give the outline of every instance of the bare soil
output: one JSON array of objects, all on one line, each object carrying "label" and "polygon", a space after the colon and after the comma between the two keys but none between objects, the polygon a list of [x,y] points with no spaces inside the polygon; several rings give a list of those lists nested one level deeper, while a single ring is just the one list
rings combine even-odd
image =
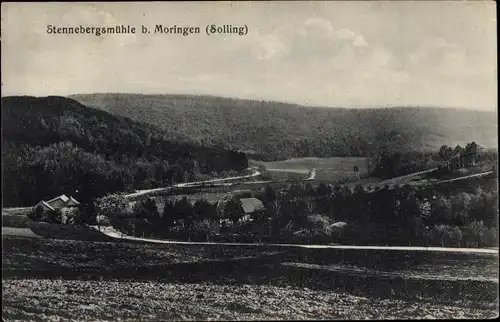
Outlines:
[{"label": "bare soil", "polygon": [[299,288],[287,288],[263,285],[241,285],[191,284],[164,283],[153,281],[144,282],[122,281],[42,280],[21,279],[4,281],[2,286],[3,296],[3,316],[4,320],[43,321],[70,320],[88,321],[93,320],[124,321],[195,320],[290,320],[313,319],[413,319],[426,318],[430,319],[453,318],[491,318],[495,316],[495,305],[467,307],[459,304],[441,304],[432,302],[391,299],[381,300],[330,291],[321,291]]},{"label": "bare soil", "polygon": [[3,287],[3,320],[35,320],[39,321],[72,320],[127,320],[131,321],[190,320],[353,319],[440,318],[492,318],[498,314],[498,256],[489,254],[447,254],[399,251],[310,249],[286,249],[263,246],[175,245],[79,241],[3,236]]}]

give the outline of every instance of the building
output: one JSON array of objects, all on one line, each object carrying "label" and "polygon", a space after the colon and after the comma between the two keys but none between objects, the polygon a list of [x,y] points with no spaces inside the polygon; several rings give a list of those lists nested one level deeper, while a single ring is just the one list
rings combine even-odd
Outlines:
[{"label": "building", "polygon": [[51,211],[60,210],[62,215],[61,222],[64,223],[69,223],[71,216],[78,208],[80,204],[77,200],[70,196],[70,197],[63,194],[47,201],[41,201],[35,205],[35,208],[41,206],[44,211]]},{"label": "building", "polygon": [[261,200],[251,197],[253,198],[241,198],[240,201],[244,214],[243,218],[240,220],[245,221],[252,221],[252,219],[251,215],[264,210],[264,206]]}]

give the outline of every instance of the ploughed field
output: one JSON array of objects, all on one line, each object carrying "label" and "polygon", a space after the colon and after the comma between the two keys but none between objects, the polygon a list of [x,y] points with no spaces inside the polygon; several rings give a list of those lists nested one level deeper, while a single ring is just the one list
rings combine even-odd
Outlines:
[{"label": "ploughed field", "polygon": [[52,320],[56,318],[84,320],[166,320],[305,319],[424,318],[490,318],[497,315],[498,281],[498,255],[484,254],[480,255],[413,251],[399,251],[315,249],[263,246],[171,245],[114,242],[96,242],[3,236],[3,279],[2,288],[3,319],[8,320]]}]

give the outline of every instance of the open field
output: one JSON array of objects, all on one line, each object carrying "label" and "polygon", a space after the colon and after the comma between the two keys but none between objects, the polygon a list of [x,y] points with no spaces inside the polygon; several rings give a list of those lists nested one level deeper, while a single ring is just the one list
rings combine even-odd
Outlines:
[{"label": "open field", "polygon": [[34,208],[30,207],[15,207],[11,208],[2,208],[2,215],[26,215]]},{"label": "open field", "polygon": [[313,168],[320,169],[330,169],[352,171],[354,166],[358,166],[360,172],[367,172],[367,163],[366,158],[360,157],[327,157],[323,158],[317,157],[306,157],[304,158],[294,158],[281,161],[269,162],[251,161],[264,166],[268,169],[295,170],[309,170]]},{"label": "open field", "polygon": [[2,235],[9,236],[40,237],[60,239],[65,239],[95,241],[109,241],[111,238],[86,226],[67,224],[60,224],[41,222],[37,222],[30,220],[27,216],[21,215],[4,215],[2,217]]},{"label": "open field", "polygon": [[31,229],[27,228],[20,228],[6,227],[2,227],[2,236],[16,236],[27,237],[40,238],[40,236],[36,235]]},{"label": "open field", "polygon": [[114,320],[203,319],[327,319],[431,317],[449,318],[468,317],[495,317],[498,285],[498,256],[489,254],[451,254],[399,251],[367,250],[300,249],[263,246],[181,245],[164,245],[110,242],[98,242],[27,238],[3,236],[3,290],[4,319],[27,319],[48,320],[56,317]]},{"label": "open field", "polygon": [[286,181],[290,180],[297,181],[302,181],[308,178],[309,176],[309,170],[298,170],[298,172],[294,170],[281,171],[277,171],[271,170],[265,172],[265,177],[271,179],[269,180],[278,181]]},{"label": "open field", "polygon": [[[116,272],[115,278],[132,277],[147,279],[167,277],[176,272],[175,267],[170,265],[184,264],[196,271],[200,278],[211,270],[196,270],[202,267],[214,267],[239,268],[235,273],[255,269],[255,265],[266,264],[302,263],[353,268],[404,275],[409,272],[420,278],[427,278],[442,274],[444,279],[453,280],[457,278],[474,280],[482,278],[487,280],[498,279],[498,254],[476,254],[360,249],[285,248],[268,245],[229,246],[213,244],[203,245],[179,244],[151,244],[127,242],[97,242],[40,238],[42,239],[3,236],[3,267],[15,275],[19,269],[32,268],[27,274],[74,274],[82,276],[97,274],[108,277],[108,273]],[[224,269],[218,273],[230,273]],[[98,272],[104,265],[105,271]],[[71,269],[65,273],[62,268]],[[176,273],[188,272],[180,270]]]},{"label": "open field", "polygon": [[368,171],[368,163],[366,158],[360,157],[329,157],[325,158],[311,157],[304,158],[294,158],[286,160],[273,162],[251,161],[254,163],[265,167],[269,176],[276,180],[297,180],[309,178],[309,171],[316,168],[316,174],[315,181],[320,182],[332,182],[355,181],[360,180],[354,171],[354,166],[358,166],[359,175],[364,176]]},{"label": "open field", "polygon": [[39,321],[52,321],[56,315],[65,319],[92,320],[115,320],[119,319],[131,321],[188,320],[266,320],[337,319],[376,319],[441,318],[453,317],[458,318],[486,318],[495,316],[493,307],[465,307],[458,304],[441,304],[430,302],[417,302],[397,299],[381,301],[373,298],[361,297],[343,293],[295,288],[285,288],[263,285],[235,285],[162,283],[154,281],[141,282],[127,281],[109,281],[25,279],[3,281],[2,288],[5,297],[3,315],[5,321],[35,319]]},{"label": "open field", "polygon": [[13,215],[5,214],[6,213],[2,214],[2,227],[23,228],[28,228],[28,223],[33,222],[25,215]]}]

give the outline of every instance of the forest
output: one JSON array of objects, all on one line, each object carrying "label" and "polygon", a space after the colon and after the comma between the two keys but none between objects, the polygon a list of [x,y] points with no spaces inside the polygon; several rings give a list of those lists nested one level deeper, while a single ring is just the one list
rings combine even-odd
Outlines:
[{"label": "forest", "polygon": [[164,131],[153,126],[133,121],[125,117],[117,117],[103,111],[87,107],[74,100],[62,97],[3,97],[2,103],[3,206],[31,206],[42,200],[47,200],[63,193],[74,196],[78,201],[91,205],[93,199],[112,192],[127,191],[134,189],[144,189],[221,175],[239,173],[248,167],[248,161],[245,154],[220,148],[202,146],[198,144],[169,141]]},{"label": "forest", "polygon": [[175,141],[194,142],[208,146],[217,146],[245,152],[250,158],[266,161],[281,160],[294,157],[372,156],[383,151],[390,153],[399,152],[403,153],[435,151],[443,144],[463,145],[473,137],[479,145],[489,148],[497,146],[497,133],[496,114],[489,112],[433,107],[416,107],[406,106],[386,108],[377,108],[368,106],[364,108],[320,107],[310,107],[287,103],[238,99],[209,96],[179,95],[152,95],[102,93],[76,95],[70,96],[85,105],[160,127]]}]

